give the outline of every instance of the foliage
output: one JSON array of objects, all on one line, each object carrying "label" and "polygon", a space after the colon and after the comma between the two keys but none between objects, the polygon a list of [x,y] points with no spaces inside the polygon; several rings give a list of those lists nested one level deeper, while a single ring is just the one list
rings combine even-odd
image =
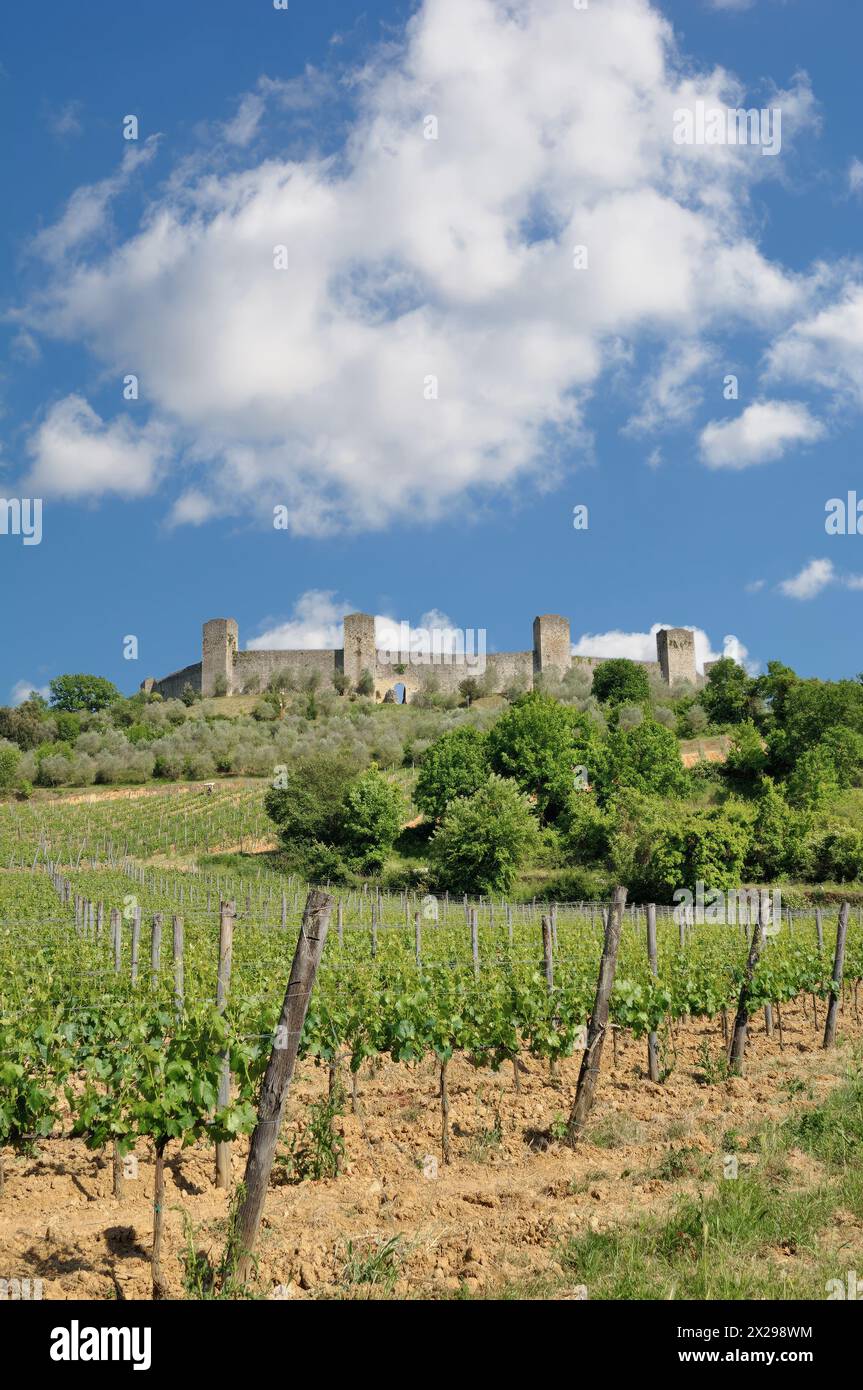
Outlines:
[{"label": "foliage", "polygon": [[66,674],[52,679],[49,686],[52,709],[70,712],[85,710],[93,712],[104,709],[119,697],[120,693],[111,681],[106,678],[85,674]]},{"label": "foliage", "polygon": [[643,666],[625,658],[612,658],[602,663],[594,672],[592,690],[593,695],[602,703],[613,704],[633,703],[638,704],[648,702],[650,695],[650,690],[647,672]]},{"label": "foliage", "polygon": [[439,820],[455,797],[472,795],[487,778],[489,770],[486,736],[472,724],[463,724],[446,732],[431,745],[422,756],[419,776],[414,794],[415,803],[429,817]]},{"label": "foliage", "polygon": [[339,815],[339,821],[336,833],[338,843],[342,845],[348,861],[365,873],[381,868],[402,826],[406,810],[404,798],[398,786],[391,782],[377,768],[372,767],[354,779],[346,789]]},{"label": "foliage", "polygon": [[507,779],[491,774],[483,786],[471,795],[452,802],[431,840],[432,859],[441,880],[454,892],[479,893],[504,892],[511,886],[518,870],[538,844],[537,827],[527,798]]}]

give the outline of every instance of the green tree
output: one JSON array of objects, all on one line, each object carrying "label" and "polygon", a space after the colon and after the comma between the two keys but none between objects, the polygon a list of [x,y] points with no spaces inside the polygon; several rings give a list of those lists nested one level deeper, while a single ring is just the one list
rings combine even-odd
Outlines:
[{"label": "green tree", "polygon": [[819,744],[805,750],[798,759],[793,770],[787,780],[787,794],[790,804],[801,809],[816,810],[835,796],[840,788],[832,748]]},{"label": "green tree", "polygon": [[768,759],[761,736],[753,722],[749,720],[739,725],[732,737],[731,747],[724,765],[724,771],[731,779],[745,787],[755,785],[766,771]]},{"label": "green tree", "polygon": [[602,663],[595,671],[593,679],[592,693],[601,702],[610,704],[645,703],[649,700],[650,692],[648,676],[643,666],[625,658],[612,658]]},{"label": "green tree", "polygon": [[406,814],[405,799],[399,787],[388,779],[376,768],[372,767],[355,779],[346,790],[340,815],[339,838],[348,860],[365,873],[381,868],[400,831]]},{"label": "green tree", "polygon": [[440,884],[452,892],[469,893],[505,892],[509,890],[521,866],[538,847],[539,839],[537,825],[527,799],[510,780],[492,774],[483,786],[470,796],[457,799],[451,803],[431,840],[431,854]]},{"label": "green tree", "polygon": [[0,789],[10,789],[16,784],[17,770],[21,755],[20,750],[15,744],[3,739],[0,743]]},{"label": "green tree", "polygon": [[667,795],[679,794],[685,789],[686,779],[678,742],[673,732],[654,720],[646,720],[633,728],[613,730],[608,739],[608,781],[615,788],[628,787],[640,792]]},{"label": "green tree", "polygon": [[717,661],[710,669],[706,685],[699,698],[712,724],[738,723],[749,717],[756,690],[755,684],[742,667],[731,658],[725,657]]},{"label": "green tree", "polygon": [[367,697],[373,695],[375,687],[374,678],[371,672],[367,669],[362,672],[356,688],[358,694]]},{"label": "green tree", "polygon": [[487,737],[471,724],[463,724],[444,733],[423,753],[414,799],[417,806],[430,818],[440,819],[449,804],[455,797],[472,795],[486,779],[489,771]]},{"label": "green tree", "polygon": [[276,783],[266,793],[264,805],[268,815],[278,828],[282,842],[289,851],[317,840],[326,844],[339,843],[342,807],[348,786],[360,770],[356,760],[344,754],[316,753],[297,759],[290,768],[278,771]]},{"label": "green tree", "polygon": [[518,699],[493,725],[487,736],[491,768],[500,775],[513,778],[522,791],[535,797],[538,813],[544,821],[553,820],[565,806],[573,786],[573,772],[577,763],[575,730],[583,731],[578,715],[541,691],[532,691]]},{"label": "green tree", "polygon": [[759,787],[756,813],[752,826],[751,838],[745,871],[753,878],[763,880],[774,880],[784,875],[797,873],[803,866],[806,856],[805,844],[807,825],[805,819],[790,806],[770,777],[764,777]]},{"label": "green tree", "polygon": [[52,709],[70,712],[85,711],[96,712],[105,708],[120,697],[120,693],[112,682],[105,678],[86,674],[66,674],[53,679],[49,684]]}]

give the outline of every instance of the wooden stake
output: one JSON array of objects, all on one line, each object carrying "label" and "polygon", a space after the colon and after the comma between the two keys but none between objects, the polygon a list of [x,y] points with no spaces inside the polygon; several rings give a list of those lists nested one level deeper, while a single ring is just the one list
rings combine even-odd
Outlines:
[{"label": "wooden stake", "polygon": [[566,1142],[573,1148],[579,1138],[593,1103],[595,1091],[599,1076],[603,1043],[607,1025],[610,997],[614,982],[627,892],[626,887],[617,887],[614,893],[611,909],[608,914],[596,994],[587,1035],[587,1044],[582,1060],[575,1099],[569,1119]]},{"label": "wooden stake", "polygon": [[245,1197],[238,1213],[231,1244],[231,1255],[240,1282],[247,1282],[252,1269],[254,1253],[285,1104],[293,1075],[303,1026],[313,985],[324,947],[333,903],[331,895],[312,889],[308,895],[290,977],[282,1008],[276,1039],[262,1084],[257,1123],[251,1141],[244,1179]]},{"label": "wooden stake", "polygon": [[[223,904],[220,916],[220,932],[217,986],[217,1008],[220,1014],[225,1014],[230,984],[234,919],[229,904]],[[221,1142],[216,1144],[216,1187],[227,1190],[230,1186],[231,1164],[231,1144]],[[218,1105],[220,1109],[228,1105],[230,1098],[230,1078],[229,1055],[226,1049],[222,1057],[218,1096]]]},{"label": "wooden stake", "polygon": [[835,1045],[838,1014],[842,984],[849,912],[849,905],[846,901],[841,908],[838,923],[831,989],[828,1006],[823,1045],[823,1049],[828,1049]]},{"label": "wooden stake", "polygon": [[749,1018],[748,999],[749,992],[764,940],[761,901],[759,907],[756,923],[753,929],[752,938],[743,981],[741,987],[729,1053],[729,1066],[735,1074],[742,1076],[746,1048]]},{"label": "wooden stake", "polygon": [[[658,976],[658,969],[656,929],[656,905],[651,903],[647,908],[647,949],[650,973],[654,979]],[[648,1034],[648,1074],[651,1082],[658,1084],[660,1080],[660,1075],[658,1051],[658,1037],[655,1031]]]}]

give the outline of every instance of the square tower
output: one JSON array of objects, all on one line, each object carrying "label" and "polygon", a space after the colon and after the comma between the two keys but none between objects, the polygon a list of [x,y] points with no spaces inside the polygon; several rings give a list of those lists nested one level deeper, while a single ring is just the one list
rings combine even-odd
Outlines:
[{"label": "square tower", "polygon": [[366,670],[374,677],[376,669],[375,619],[372,615],[357,613],[343,617],[343,670],[352,686],[356,686]]},{"label": "square tower", "polygon": [[534,673],[539,673],[553,671],[561,677],[570,669],[572,660],[571,654],[570,621],[562,616],[546,614],[535,617],[533,624]]},{"label": "square tower", "polygon": [[203,626],[201,689],[203,697],[214,695],[217,681],[221,678],[225,680],[227,693],[233,693],[235,656],[238,650],[238,625],[235,619],[220,619],[208,620]]},{"label": "square tower", "polygon": [[663,679],[670,685],[686,682],[694,686],[697,682],[695,655],[694,634],[692,630],[684,628],[659,629],[656,636],[657,654]]}]

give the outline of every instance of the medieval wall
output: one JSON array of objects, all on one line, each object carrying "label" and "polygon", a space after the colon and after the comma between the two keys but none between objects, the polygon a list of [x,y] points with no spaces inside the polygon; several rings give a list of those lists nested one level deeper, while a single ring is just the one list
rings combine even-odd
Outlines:
[{"label": "medieval wall", "polygon": [[[243,693],[251,682],[263,690],[278,673],[289,672],[298,684],[315,673],[323,685],[331,685],[335,673],[342,672],[355,687],[366,670],[372,674],[379,699],[399,683],[405,686],[409,698],[431,680],[441,693],[454,693],[466,677],[487,678],[486,683],[496,694],[517,685],[531,687],[537,674],[549,671],[561,677],[574,665],[594,671],[606,658],[572,656],[569,620],[557,615],[541,615],[533,621],[534,646],[530,651],[485,654],[485,664],[457,659],[414,664],[408,655],[400,662],[376,650],[373,616],[355,613],[344,618],[343,650],[239,650],[238,625],[233,619],[210,619],[203,627],[202,661],[159,680],[148,678],[141,687],[158,691],[165,698],[178,698],[187,684],[210,697],[223,680],[230,694]],[[670,629],[657,632],[657,661],[638,662],[651,674],[660,675],[669,685],[686,681],[701,687],[705,679],[695,672],[694,634],[688,629]]]}]

